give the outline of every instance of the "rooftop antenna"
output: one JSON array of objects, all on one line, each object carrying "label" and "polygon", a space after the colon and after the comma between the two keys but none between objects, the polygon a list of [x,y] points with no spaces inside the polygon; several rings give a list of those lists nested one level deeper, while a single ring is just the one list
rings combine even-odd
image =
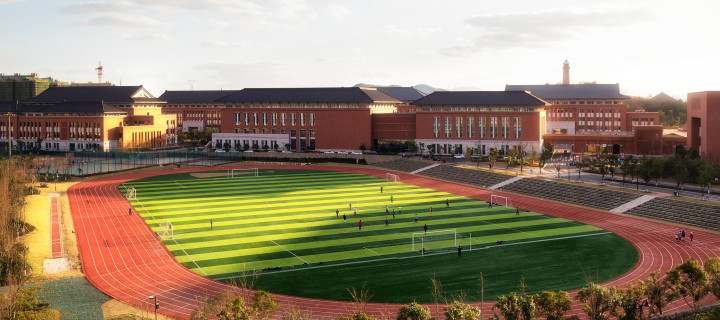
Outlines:
[{"label": "rooftop antenna", "polygon": [[97,70],[98,78],[98,84],[102,84],[103,66],[102,67],[100,60],[99,62],[99,66],[94,70]]},{"label": "rooftop antenna", "polygon": [[195,80],[188,80],[189,86],[190,86],[190,90],[194,90],[194,84]]}]

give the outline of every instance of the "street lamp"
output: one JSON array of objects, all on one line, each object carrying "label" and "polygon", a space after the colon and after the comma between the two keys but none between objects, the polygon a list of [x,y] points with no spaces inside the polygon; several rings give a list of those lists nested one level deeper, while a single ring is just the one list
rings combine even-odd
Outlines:
[{"label": "street lamp", "polygon": [[157,296],[150,296],[147,298],[155,300],[154,301],[154,306],[155,320],[157,320],[157,311],[159,308],[159,304],[157,302]]}]

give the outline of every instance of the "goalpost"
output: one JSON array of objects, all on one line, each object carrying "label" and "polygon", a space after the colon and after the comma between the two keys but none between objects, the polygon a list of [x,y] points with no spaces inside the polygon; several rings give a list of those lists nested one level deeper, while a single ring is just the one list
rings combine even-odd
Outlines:
[{"label": "goalpost", "polygon": [[160,229],[157,233],[160,238],[163,239],[173,239],[174,233],[174,229],[173,224],[169,222],[170,221],[166,219],[164,223],[159,223],[160,227]]},{"label": "goalpost", "polygon": [[136,199],[136,191],[135,187],[130,187],[132,188],[127,189],[126,194],[126,198],[129,199]]},{"label": "goalpost", "polygon": [[495,205],[503,205],[508,208],[513,207],[511,199],[508,197],[492,194],[491,193],[491,198],[490,202]]},{"label": "goalpost", "polygon": [[230,178],[234,178],[237,176],[247,175],[251,175],[255,177],[258,177],[258,169],[256,168],[248,168],[246,169],[230,169],[228,173],[228,177]]},{"label": "goalpost", "polygon": [[399,182],[400,180],[400,179],[399,175],[390,173],[386,173],[386,177],[385,179],[392,182]]},{"label": "goalpost", "polygon": [[412,251],[423,254],[427,251],[451,251],[457,249],[457,234],[456,229],[446,229],[448,230],[443,230],[427,232],[413,233],[412,236]]}]

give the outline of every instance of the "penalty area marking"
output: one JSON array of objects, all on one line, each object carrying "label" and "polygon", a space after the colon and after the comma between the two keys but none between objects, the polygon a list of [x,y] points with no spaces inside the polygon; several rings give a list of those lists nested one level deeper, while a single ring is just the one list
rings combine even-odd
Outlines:
[{"label": "penalty area marking", "polygon": [[186,188],[184,186],[177,181],[175,180],[174,182],[180,186],[184,188]]},{"label": "penalty area marking", "polygon": [[376,255],[380,255],[380,254],[366,247],[362,247],[365,249],[375,254]]},{"label": "penalty area marking", "polygon": [[301,258],[295,254],[284,247],[280,245],[273,240],[269,240],[272,242],[276,245],[280,247],[294,256],[306,263],[308,263],[307,261]]},{"label": "penalty area marking", "polygon": [[[300,269],[291,269],[275,271],[271,271],[271,273],[279,273],[292,272],[318,268],[326,268],[375,262],[393,260],[398,260],[413,259],[444,254],[454,254],[454,252],[438,252],[436,253],[427,253],[424,255],[413,255],[402,257],[390,257],[364,260],[325,265],[312,266]],[[477,249],[473,249],[472,251],[498,248],[502,246],[518,245],[542,242],[587,237],[601,235],[612,234],[612,232],[607,231],[605,232],[601,232],[589,234],[570,236],[555,238],[536,240],[525,241],[500,245],[492,245]],[[224,280],[236,278],[238,276],[228,276],[230,277],[214,278],[210,278],[214,280]],[[409,252],[403,252],[395,254],[403,254]],[[270,240],[274,243],[276,242]]]}]

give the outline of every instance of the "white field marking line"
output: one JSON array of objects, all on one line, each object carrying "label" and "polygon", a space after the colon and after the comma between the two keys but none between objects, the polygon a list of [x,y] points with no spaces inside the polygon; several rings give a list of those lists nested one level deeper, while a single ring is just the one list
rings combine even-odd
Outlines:
[{"label": "white field marking line", "polygon": [[269,240],[272,242],[276,245],[280,247],[294,256],[306,263],[308,263],[307,261],[301,258],[295,254],[284,247],[278,244],[273,240]]},{"label": "white field marking line", "polygon": [[[412,255],[414,256],[402,257],[392,257],[350,262],[328,265],[316,266],[300,269],[293,269],[274,271],[271,273],[279,273],[299,271],[309,269],[332,267],[350,265],[390,260],[400,260],[407,259],[422,258],[423,255]],[[600,235],[610,234],[613,232],[603,232],[599,233],[571,236],[556,238],[537,240],[506,244],[509,245],[516,245],[550,241],[570,239]],[[453,253],[456,251],[451,251],[426,254],[424,256],[428,256]],[[496,248],[499,246],[487,246],[479,249],[473,249],[473,251],[483,249],[489,249]],[[236,277],[232,277],[213,278],[213,280],[225,280],[235,278]],[[409,253],[407,252],[397,253],[400,254]]]},{"label": "white field marking line", "polygon": [[366,247],[362,247],[365,249],[375,254],[376,255],[382,255]]},{"label": "white field marking line", "polygon": [[482,222],[488,224],[494,225],[504,229],[507,229],[515,231],[518,233],[525,233],[531,235],[535,237],[542,237],[539,235],[537,235],[530,232],[521,231],[517,229],[508,227],[504,227],[499,224],[494,223],[484,220],[479,220]]},{"label": "white field marking line", "polygon": [[[173,237],[172,239],[173,241],[197,267],[203,274],[203,275],[207,276],[207,275],[204,271],[197,263],[184,249]],[[161,229],[163,227],[154,217],[144,206],[139,200],[135,199],[134,200],[140,204],[144,211],[148,213],[158,225]]]},{"label": "white field marking line", "polygon": [[181,184],[176,180],[174,182],[184,188],[186,187]]}]

